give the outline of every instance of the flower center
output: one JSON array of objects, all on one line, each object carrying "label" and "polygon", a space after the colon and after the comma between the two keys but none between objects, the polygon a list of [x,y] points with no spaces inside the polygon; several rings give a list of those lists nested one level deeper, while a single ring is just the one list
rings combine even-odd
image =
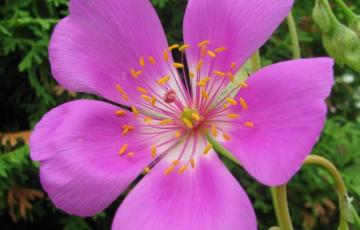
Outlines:
[{"label": "flower center", "polygon": [[197,127],[200,123],[202,120],[198,112],[194,109],[192,109],[188,107],[187,107],[185,108],[184,108],[182,113],[181,114],[180,118],[184,125],[189,129],[193,129]]}]

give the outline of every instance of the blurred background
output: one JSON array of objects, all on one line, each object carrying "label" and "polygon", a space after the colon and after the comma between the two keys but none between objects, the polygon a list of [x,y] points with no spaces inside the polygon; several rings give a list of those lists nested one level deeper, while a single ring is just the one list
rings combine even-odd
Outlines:
[{"label": "blurred background", "polygon": [[[91,98],[91,96],[67,91],[56,83],[52,77],[49,68],[47,48],[52,29],[59,19],[67,15],[67,0],[0,0],[0,178],[0,229],[60,229],[69,230],[110,229],[113,216],[124,195],[124,193],[109,209],[93,217],[85,219],[68,215],[55,208],[41,187],[38,176],[38,165],[29,159],[28,141],[31,130],[43,115],[52,108],[65,102],[79,98]],[[328,101],[329,110],[327,123],[321,138],[313,152],[329,159],[336,165],[342,174],[349,191],[349,195],[354,197],[354,206],[360,211],[360,74],[356,72],[356,63],[347,63],[346,57],[336,57],[338,64],[335,68],[336,76],[336,84]],[[291,215],[296,229],[336,229],[338,218],[337,198],[332,179],[327,172],[316,166],[306,166],[290,182],[288,192]],[[322,40],[322,30],[315,24],[311,15],[316,1],[296,1],[293,11],[299,34],[302,56],[309,57],[328,56],[327,51],[333,55],[330,45],[334,46],[345,39],[338,38],[325,49]],[[269,189],[257,183],[244,173],[242,169],[226,161],[227,165],[247,191],[255,207],[260,229],[265,229],[276,224],[276,222]],[[170,43],[182,43],[182,20],[187,0],[152,0],[162,21]],[[261,50],[262,64],[265,65],[292,58],[291,41],[286,23],[284,23]],[[346,14],[335,2],[330,2],[337,18],[346,26],[349,22]],[[356,13],[360,13],[360,1],[348,1],[349,9]],[[359,32],[352,38],[359,41],[350,51],[356,52],[356,45],[360,43]],[[355,60],[360,61],[359,53],[355,54]],[[345,36],[334,34],[330,36]],[[340,51],[348,48],[344,46]]]}]

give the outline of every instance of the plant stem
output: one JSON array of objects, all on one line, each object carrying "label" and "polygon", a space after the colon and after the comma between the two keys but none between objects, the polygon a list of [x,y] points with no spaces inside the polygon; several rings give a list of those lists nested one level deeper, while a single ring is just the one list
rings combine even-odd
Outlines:
[{"label": "plant stem", "polygon": [[253,55],[251,58],[252,72],[255,72],[261,68],[261,61],[260,52],[258,49]]},{"label": "plant stem", "polygon": [[273,200],[276,215],[280,229],[281,230],[293,230],[293,228],[291,218],[289,212],[287,200],[286,189],[286,184],[284,185],[270,188]]},{"label": "plant stem", "polygon": [[301,58],[301,54],[299,42],[298,35],[294,18],[292,12],[290,12],[287,18],[287,22],[290,34],[292,44],[293,58],[296,59]]},{"label": "plant stem", "polygon": [[227,150],[218,142],[207,132],[205,135],[210,144],[213,146],[214,150],[227,158],[231,160],[237,164],[240,165],[239,161]]},{"label": "plant stem", "polygon": [[345,14],[348,21],[349,22],[350,22],[355,19],[356,19],[357,16],[356,16],[344,2],[343,0],[335,0],[335,1],[340,8],[342,9]]}]

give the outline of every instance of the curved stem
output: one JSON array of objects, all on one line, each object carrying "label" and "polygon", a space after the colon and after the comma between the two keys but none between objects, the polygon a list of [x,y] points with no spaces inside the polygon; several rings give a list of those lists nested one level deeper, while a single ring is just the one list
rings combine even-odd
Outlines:
[{"label": "curved stem", "polygon": [[255,72],[261,68],[261,61],[260,52],[258,49],[253,55],[251,58],[252,72]]},{"label": "curved stem", "polygon": [[293,228],[288,206],[286,191],[286,185],[281,185],[283,186],[271,187],[271,189],[270,187],[273,200],[276,215],[280,229],[281,230],[293,230]]},{"label": "curved stem", "polygon": [[292,12],[290,12],[287,18],[287,22],[290,34],[292,44],[293,58],[296,59],[301,58],[300,44],[299,43],[298,35],[294,18]]},{"label": "curved stem", "polygon": [[345,14],[348,21],[350,22],[355,19],[356,19],[357,16],[356,16],[344,2],[343,0],[334,0],[337,4],[343,11]]},{"label": "curved stem", "polygon": [[227,150],[218,142],[212,137],[210,133],[206,132],[205,136],[216,152],[217,152],[227,158],[240,165],[239,161]]}]

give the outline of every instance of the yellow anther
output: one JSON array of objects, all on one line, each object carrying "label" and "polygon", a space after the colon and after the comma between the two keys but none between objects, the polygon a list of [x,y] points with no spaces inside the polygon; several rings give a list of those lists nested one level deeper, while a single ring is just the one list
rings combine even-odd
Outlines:
[{"label": "yellow anther", "polygon": [[151,171],[151,168],[147,167],[144,168],[144,173],[147,174]]},{"label": "yellow anther", "polygon": [[135,153],[134,152],[130,152],[126,155],[130,158],[131,158],[135,156]]},{"label": "yellow anther", "polygon": [[224,103],[223,106],[224,109],[226,109],[230,106],[229,105],[228,103]]},{"label": "yellow anther", "polygon": [[183,51],[188,48],[190,48],[190,46],[191,45],[186,44],[182,45],[179,49],[179,51]]},{"label": "yellow anther", "polygon": [[207,53],[207,47],[206,46],[202,46],[201,48],[200,55],[201,57],[205,57]]},{"label": "yellow anther", "polygon": [[190,78],[194,78],[195,76],[196,75],[192,72],[189,73]]},{"label": "yellow anther", "polygon": [[150,97],[147,95],[141,95],[141,99],[142,98],[146,101],[150,103],[151,103],[151,97]]},{"label": "yellow anther", "polygon": [[170,76],[168,75],[166,76],[165,76],[161,78],[157,81],[159,85],[163,85],[167,83],[170,79]]},{"label": "yellow anther", "polygon": [[128,128],[124,128],[122,132],[122,135],[125,136],[126,136],[126,135],[129,131],[129,129]]},{"label": "yellow anther", "polygon": [[140,112],[139,111],[135,106],[132,106],[131,108],[134,115],[137,116],[138,116]]},{"label": "yellow anther", "polygon": [[136,90],[141,93],[144,94],[148,94],[148,90],[145,89],[141,87],[137,87]]},{"label": "yellow anther", "polygon": [[181,63],[175,63],[177,62],[173,63],[173,66],[176,68],[184,68],[184,65]]},{"label": "yellow anther", "polygon": [[188,165],[182,165],[184,166],[180,167],[179,171],[178,169],[178,174],[182,174],[188,167]]},{"label": "yellow anther", "polygon": [[239,84],[240,86],[241,87],[247,88],[248,86],[249,85],[245,82],[242,82]]},{"label": "yellow anther", "polygon": [[191,167],[194,168],[195,168],[195,162],[194,158],[191,158],[190,161]]},{"label": "yellow anther", "polygon": [[165,61],[168,61],[169,59],[169,55],[167,50],[164,50],[163,55]]},{"label": "yellow anther", "polygon": [[130,131],[134,130],[136,128],[132,125],[130,125],[126,124],[121,127],[124,129],[128,129]]},{"label": "yellow anther", "polygon": [[178,138],[181,136],[181,132],[179,131],[178,130],[175,134],[175,137]]},{"label": "yellow anther", "polygon": [[130,69],[130,71],[131,75],[135,78],[139,77],[138,76],[135,69],[131,68],[133,69]]},{"label": "yellow anther", "polygon": [[168,119],[161,120],[159,123],[159,125],[167,125],[172,123],[172,119],[168,118]]},{"label": "yellow anther", "polygon": [[124,144],[121,148],[118,153],[119,155],[123,155],[126,151],[128,147],[128,144]]},{"label": "yellow anther", "polygon": [[150,64],[155,65],[156,63],[156,61],[154,57],[153,56],[149,56],[148,59],[150,63]]},{"label": "yellow anther", "polygon": [[156,156],[157,152],[156,145],[152,145],[151,148],[151,157],[154,159]]},{"label": "yellow anther", "polygon": [[210,99],[209,98],[209,97],[208,93],[204,90],[201,91],[202,97],[206,100]]},{"label": "yellow anther", "polygon": [[235,69],[236,68],[236,64],[237,63],[233,62],[231,64],[231,69]]},{"label": "yellow anther", "polygon": [[144,67],[145,65],[145,61],[143,57],[142,56],[139,58],[139,62],[140,66]]},{"label": "yellow anther", "polygon": [[215,137],[219,136],[218,135],[217,129],[215,125],[212,125],[211,130],[212,135]]},{"label": "yellow anther", "polygon": [[146,117],[148,116],[144,117],[144,122],[147,124],[151,124],[152,120],[152,118],[150,117]]},{"label": "yellow anther", "polygon": [[231,136],[229,134],[225,133],[223,133],[223,137],[225,141],[226,140],[227,141],[231,139]]},{"label": "yellow anther", "polygon": [[122,116],[126,114],[126,112],[122,110],[119,110],[115,111],[115,114],[119,116]]},{"label": "yellow anther", "polygon": [[138,76],[142,74],[142,71],[140,70],[138,71],[136,71],[136,75]]},{"label": "yellow anther", "polygon": [[167,175],[168,175],[174,170],[175,166],[174,165],[170,165],[167,169],[164,170],[164,174]]},{"label": "yellow anther", "polygon": [[196,67],[197,71],[200,71],[203,66],[203,61],[201,58],[198,62]]},{"label": "yellow anther", "polygon": [[240,97],[239,101],[241,105],[243,108],[243,109],[247,110],[248,109],[248,105],[244,99],[245,98]]},{"label": "yellow anther", "polygon": [[237,101],[232,98],[226,98],[226,101],[230,104],[235,106],[236,104],[237,106]]},{"label": "yellow anther", "polygon": [[198,113],[192,113],[192,117],[195,121],[199,121],[201,118]]},{"label": "yellow anther", "polygon": [[210,144],[208,144],[205,148],[203,152],[204,155],[208,154],[210,150],[211,150],[213,146]]},{"label": "yellow anther", "polygon": [[122,94],[124,100],[127,101],[128,101],[128,95],[127,94],[118,83],[116,86],[116,88],[120,93],[121,94]]},{"label": "yellow anther", "polygon": [[187,119],[187,118],[183,118],[182,120],[185,125],[190,129],[194,128],[193,127],[193,124],[191,123],[192,122]]},{"label": "yellow anther", "polygon": [[176,166],[181,162],[179,160],[175,160],[171,163]]},{"label": "yellow anther", "polygon": [[230,72],[228,72],[227,75],[229,78],[230,82],[234,82],[235,79],[233,74]]},{"label": "yellow anther", "polygon": [[154,106],[155,108],[156,104],[156,100],[155,96],[152,96],[151,98],[151,102],[152,106]]},{"label": "yellow anther", "polygon": [[210,42],[209,40],[205,40],[203,41],[202,41],[199,43],[198,44],[199,47],[202,47],[211,43]]},{"label": "yellow anther", "polygon": [[235,119],[239,117],[241,115],[237,114],[227,114],[227,117],[233,119]]},{"label": "yellow anther", "polygon": [[216,56],[215,52],[208,50],[207,53],[210,57],[215,58]]},{"label": "yellow anther", "polygon": [[208,77],[205,77],[205,78],[198,82],[197,81],[197,85],[201,87],[205,87],[208,81],[212,79]]},{"label": "yellow anther", "polygon": [[215,48],[215,53],[219,53],[227,50],[227,48],[225,47],[220,47],[216,49]]},{"label": "yellow anther", "polygon": [[168,48],[169,51],[171,51],[180,47],[178,44],[175,44],[169,47]]},{"label": "yellow anther", "polygon": [[251,127],[250,128],[254,127],[254,123],[252,122],[246,122],[243,124],[247,127]]},{"label": "yellow anther", "polygon": [[213,74],[223,77],[227,76],[226,75],[226,73],[216,70],[212,72],[215,73]]}]

